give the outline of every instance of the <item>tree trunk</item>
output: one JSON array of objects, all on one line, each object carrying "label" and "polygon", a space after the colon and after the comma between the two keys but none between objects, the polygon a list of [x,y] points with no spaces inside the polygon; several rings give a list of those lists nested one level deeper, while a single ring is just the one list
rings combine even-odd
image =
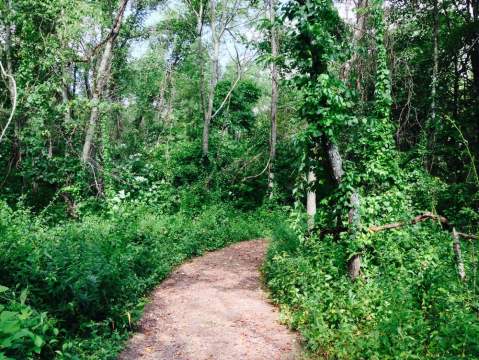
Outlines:
[{"label": "tree trunk", "polygon": [[202,38],[204,15],[204,7],[203,0],[199,0],[199,8],[197,13],[194,9],[192,9],[196,14],[197,18],[196,31],[196,37],[198,56],[197,56],[199,72],[200,81],[199,85],[201,108],[203,116],[203,120],[206,116],[206,99],[204,81],[204,70],[203,47]]},{"label": "tree trunk", "polygon": [[314,171],[310,165],[308,173],[307,180],[307,184],[308,188],[307,193],[307,206],[308,224],[308,228],[311,229],[314,227],[314,218],[316,214],[316,191],[314,188],[316,180],[316,176]]},{"label": "tree trunk", "polygon": [[[350,201],[350,206],[349,217],[348,221],[350,226],[351,236],[355,238],[359,229],[361,221],[360,214],[360,197],[358,191],[355,189],[351,196]],[[355,254],[348,260],[348,267],[349,275],[352,280],[356,279],[359,276],[361,267],[361,254]]]},{"label": "tree trunk", "polygon": [[162,80],[160,87],[159,95],[158,100],[156,107],[156,119],[158,123],[161,119],[161,115],[164,107],[165,89],[167,85],[166,82],[166,78],[168,71],[168,69],[165,74],[165,78],[163,79]]},{"label": "tree trunk", "polygon": [[473,77],[473,84],[476,98],[479,94],[479,41],[477,40],[479,36],[479,27],[477,26],[479,19],[479,0],[472,0],[472,9],[473,21],[476,25],[474,33],[473,40],[475,43],[472,49],[471,58]]},{"label": "tree trunk", "polygon": [[[6,23],[5,36],[5,44],[6,66],[6,72],[10,75],[7,79],[8,89],[10,97],[13,101],[14,96],[16,96],[14,88],[13,79],[13,70],[11,50],[11,25]],[[8,3],[8,7],[11,12],[11,1],[9,0]]]},{"label": "tree trunk", "polygon": [[438,77],[438,39],[439,23],[438,4],[438,0],[434,0],[434,18],[433,41],[433,66],[431,88],[431,117],[432,125],[434,126],[436,119],[436,97]]},{"label": "tree trunk", "polygon": [[356,16],[355,24],[353,30],[352,44],[354,50],[352,55],[350,59],[345,64],[344,69],[342,73],[342,77],[346,82],[352,70],[356,76],[356,84],[355,82],[356,90],[361,94],[361,98],[365,96],[362,87],[362,79],[364,79],[364,69],[361,69],[361,64],[358,49],[354,49],[356,48],[363,37],[366,30],[366,15],[363,10],[368,7],[368,0],[356,0],[354,6],[356,10],[355,12]]},{"label": "tree trunk", "polygon": [[90,84],[89,69],[85,69],[83,72],[83,79],[85,90],[85,94],[88,99],[91,100],[93,96]]},{"label": "tree trunk", "polygon": [[[328,159],[329,164],[332,177],[337,184],[340,184],[344,175],[343,164],[342,158],[340,154],[338,146],[329,138],[325,135],[322,136],[321,142]],[[327,71],[327,67],[323,59],[313,50],[316,45],[312,41],[310,37],[306,36],[304,41],[308,42],[311,49],[313,76],[317,76]],[[356,228],[359,227],[359,193],[354,191],[350,199],[351,213],[350,217],[352,222],[353,218],[358,224],[356,225],[350,222],[350,229],[352,233],[352,237],[354,237]],[[350,260],[348,264],[350,277],[353,281],[359,275],[361,262],[360,255],[355,254]],[[347,72],[343,73],[344,78],[348,76],[349,69],[346,69]],[[355,32],[354,36],[358,36],[359,33]]]},{"label": "tree trunk", "polygon": [[479,149],[479,112],[478,108],[479,98],[479,0],[473,0],[472,3],[473,21],[475,25],[475,30],[473,34],[473,40],[475,43],[472,49],[471,57],[471,61],[473,77],[473,98],[475,99],[473,107],[475,110],[473,115],[476,119],[475,128],[475,139],[476,145]]},{"label": "tree trunk", "polygon": [[67,212],[71,217],[76,219],[78,218],[77,207],[74,201],[71,197],[67,192],[61,192],[61,195],[63,198],[67,207]]},{"label": "tree trunk", "polygon": [[278,92],[278,73],[276,63],[276,58],[278,55],[278,47],[276,29],[274,24],[275,20],[275,0],[269,0],[269,12],[271,27],[271,32],[270,36],[272,61],[271,66],[271,79],[272,83],[271,98],[271,122],[270,145],[270,160],[268,178],[268,185],[271,197],[273,195],[274,181],[274,166],[276,155],[277,131],[277,110],[279,93]]},{"label": "tree trunk", "polygon": [[176,89],[170,74],[170,92],[165,117],[165,123],[170,125],[170,133],[171,131],[171,116],[173,105],[173,103],[175,99],[176,93]]},{"label": "tree trunk", "polygon": [[218,34],[216,26],[216,0],[210,0],[210,10],[211,32],[213,48],[211,63],[211,79],[210,79],[207,97],[207,107],[204,119],[203,132],[203,144],[202,148],[203,152],[203,157],[207,160],[209,151],[209,136],[214,104],[214,95],[219,75],[219,62],[220,40],[220,34]]},{"label": "tree trunk", "polygon": [[[69,64],[62,58],[60,66],[60,70],[62,77],[61,95],[62,101],[63,106],[65,107],[64,112],[64,118],[65,124],[71,123],[71,112],[69,90],[69,84],[71,81],[69,74],[70,69],[69,68]],[[67,29],[62,28],[59,33],[59,37],[60,43],[63,49],[68,48],[68,44],[64,37],[64,31]],[[63,8],[61,11],[61,17],[63,18],[65,16]]]},{"label": "tree trunk", "polygon": [[71,113],[71,109],[69,96],[68,85],[68,77],[67,72],[68,70],[66,65],[62,65],[62,84],[61,93],[63,105],[65,106],[64,120],[66,124],[70,123],[72,118]]},{"label": "tree trunk", "polygon": [[[431,80],[431,112],[430,119],[426,121],[425,133],[426,147],[427,150],[432,150],[434,144],[435,138],[436,116],[436,98],[438,78],[438,39],[439,23],[438,0],[434,0],[434,4],[433,15],[434,19],[433,30],[433,66]],[[434,153],[426,154],[425,159],[425,167],[427,171],[431,172],[433,167],[434,157]]]},{"label": "tree trunk", "polygon": [[122,0],[112,29],[105,43],[99,66],[97,72],[97,76],[94,90],[92,96],[92,108],[85,138],[82,154],[82,161],[86,164],[90,158],[91,149],[99,117],[99,106],[102,99],[104,90],[109,79],[111,62],[113,54],[113,49],[115,42],[120,30],[122,21],[128,0]]},{"label": "tree trunk", "polygon": [[461,246],[460,242],[459,235],[455,228],[454,227],[452,232],[453,238],[453,250],[455,254],[457,264],[458,274],[461,281],[464,282],[466,279],[465,269],[462,257]]},{"label": "tree trunk", "polygon": [[328,139],[325,139],[325,149],[327,153],[329,162],[331,169],[333,177],[338,185],[341,182],[344,174],[342,158],[339,152],[338,146],[335,143]]}]

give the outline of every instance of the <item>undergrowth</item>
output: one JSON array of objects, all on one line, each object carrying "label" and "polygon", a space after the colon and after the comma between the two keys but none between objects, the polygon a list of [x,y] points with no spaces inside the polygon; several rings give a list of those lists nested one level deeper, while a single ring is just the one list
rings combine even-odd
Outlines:
[{"label": "undergrowth", "polygon": [[237,241],[252,239],[264,235],[265,222],[272,221],[273,214],[263,209],[252,213],[240,212],[227,205],[212,205],[195,212],[180,211],[174,214],[163,214],[146,205],[125,203],[103,216],[86,216],[80,221],[49,226],[25,211],[12,211],[3,202],[0,206],[0,297],[0,359],[52,358],[65,359],[115,359],[130,331],[141,314],[146,296],[153,286],[166,277],[174,267],[186,259]]}]

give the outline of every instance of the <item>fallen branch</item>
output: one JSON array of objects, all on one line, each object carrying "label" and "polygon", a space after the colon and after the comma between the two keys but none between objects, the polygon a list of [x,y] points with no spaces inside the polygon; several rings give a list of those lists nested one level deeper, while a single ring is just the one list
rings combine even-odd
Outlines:
[{"label": "fallen branch", "polygon": [[403,222],[399,222],[387,224],[379,226],[369,226],[368,231],[373,233],[382,231],[390,229],[400,228],[406,225],[413,225],[417,223],[431,219],[431,220],[435,220],[443,224],[448,225],[449,223],[445,217],[438,215],[433,214],[429,212],[425,212],[425,213],[417,216],[408,223]]},{"label": "fallen branch", "polygon": [[457,232],[458,236],[464,238],[464,239],[473,240],[479,240],[479,236],[474,235],[470,234],[463,233],[461,232]]},{"label": "fallen branch", "polygon": [[[434,214],[430,212],[426,212],[422,214],[417,216],[408,222],[398,222],[377,226],[373,225],[366,229],[372,233],[382,232],[380,231],[395,229],[403,227],[407,225],[412,225],[428,220],[434,220],[439,222],[444,225],[450,229],[451,225],[448,220],[448,219],[442,216]],[[339,227],[332,229],[321,229],[320,232],[321,235],[336,234],[349,231],[347,227]],[[464,239],[471,240],[479,240],[479,236],[476,235],[459,232],[456,231],[457,236]]]}]

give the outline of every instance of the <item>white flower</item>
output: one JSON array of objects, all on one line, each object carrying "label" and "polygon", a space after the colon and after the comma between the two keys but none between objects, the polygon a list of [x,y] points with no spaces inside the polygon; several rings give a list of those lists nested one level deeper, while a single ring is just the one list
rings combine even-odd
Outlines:
[{"label": "white flower", "polygon": [[146,182],[147,180],[147,179],[141,176],[135,176],[134,179],[138,182]]}]

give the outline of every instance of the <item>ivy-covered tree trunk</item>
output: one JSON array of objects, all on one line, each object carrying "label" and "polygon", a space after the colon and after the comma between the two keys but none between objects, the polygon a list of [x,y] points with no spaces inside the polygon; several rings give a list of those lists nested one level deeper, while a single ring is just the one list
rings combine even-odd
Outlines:
[{"label": "ivy-covered tree trunk", "polygon": [[[367,9],[369,5],[369,0],[356,0],[355,5],[356,21],[353,32],[352,45],[353,43],[353,54],[345,69],[342,80],[347,81],[351,75],[351,70],[354,70],[355,76],[357,77],[355,85],[357,91],[361,94],[363,91],[361,83],[364,76],[364,71],[361,67],[361,63],[359,54],[359,45],[366,31],[366,25]],[[360,195],[358,189],[355,188],[350,197],[350,209],[348,218],[348,222],[350,230],[350,235],[353,241],[355,239],[360,228],[361,223],[360,208]],[[361,267],[361,254],[353,254],[348,262],[348,269],[350,277],[354,280],[359,276]]]},{"label": "ivy-covered tree trunk", "polygon": [[96,82],[92,94],[91,103],[92,101],[92,108],[88,124],[81,158],[84,163],[87,163],[90,159],[92,144],[96,130],[96,127],[99,119],[100,111],[99,106],[102,99],[105,88],[109,78],[114,45],[119,33],[126,8],[128,0],[123,0],[120,4],[118,12],[113,25],[112,29],[105,42],[102,55],[100,61],[97,72]]},{"label": "ivy-covered tree trunk", "polygon": [[[324,142],[325,146],[325,152],[327,153],[332,175],[338,186],[342,181],[344,176],[343,161],[337,145],[326,137]],[[352,193],[350,199],[350,208],[348,221],[350,234],[353,241],[360,226],[360,200],[359,193],[356,188]],[[353,254],[348,261],[348,269],[349,275],[352,280],[356,279],[359,275],[361,266],[361,256],[358,254]]]}]

